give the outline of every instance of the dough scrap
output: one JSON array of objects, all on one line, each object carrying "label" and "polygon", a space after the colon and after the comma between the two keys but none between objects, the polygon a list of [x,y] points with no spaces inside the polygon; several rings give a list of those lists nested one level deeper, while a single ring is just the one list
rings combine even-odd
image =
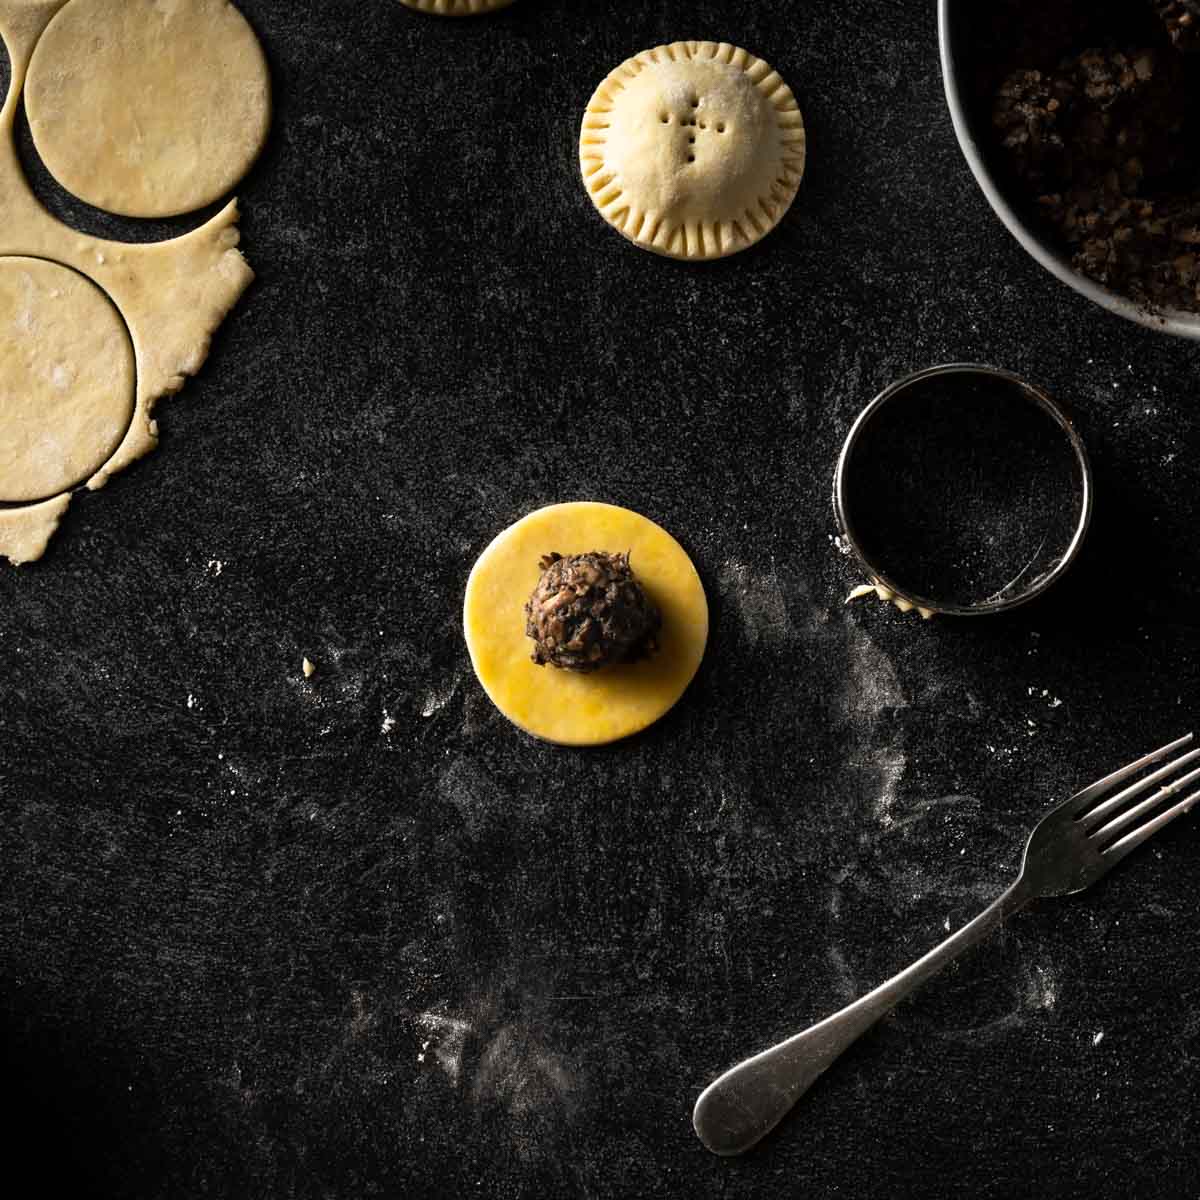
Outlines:
[{"label": "dough scrap", "polygon": [[[464,604],[464,633],[474,669],[488,696],[511,722],[538,738],[564,745],[597,745],[617,740],[644,729],[665,714],[683,694],[703,659],[708,633],[708,608],[703,586],[689,557],[673,537],[649,519],[626,509],[602,503],[576,502],[553,505],[533,512],[498,535],[478,559],[468,579]],[[566,555],[617,549],[630,551],[633,569],[664,618],[658,651],[649,659],[585,674],[534,665],[530,654],[532,643],[526,636],[524,606],[540,576],[539,558],[551,550]]]},{"label": "dough scrap", "polygon": [[515,0],[401,0],[402,4],[417,11],[445,16],[457,17],[481,14],[507,8]]},{"label": "dough scrap", "polygon": [[135,387],[133,350],[123,321],[107,297],[81,274],[43,259],[0,257],[0,464],[0,502],[40,501],[79,484],[104,465],[122,439],[133,416]]},{"label": "dough scrap", "polygon": [[[0,0],[0,34],[8,53],[11,72],[8,94],[0,111],[0,257],[44,258],[81,273],[107,295],[123,318],[133,349],[137,381],[132,419],[111,456],[88,478],[86,486],[94,490],[157,444],[157,430],[152,414],[157,399],[182,388],[186,376],[197,373],[207,356],[211,335],[253,279],[253,272],[238,250],[237,205],[234,201],[200,227],[172,241],[126,245],[78,233],[51,216],[34,197],[21,171],[14,138],[14,124],[29,61],[46,25],[67,0]],[[0,508],[0,553],[16,564],[40,559],[71,498],[65,493],[41,503],[17,508]],[[0,493],[10,489],[7,473],[0,473]],[[167,7],[180,0],[162,0]]]},{"label": "dough scrap", "polygon": [[0,510],[0,548],[14,566],[41,558],[48,541],[57,528],[69,505],[70,495],[61,495],[40,504],[9,510]]},{"label": "dough scrap", "polygon": [[582,179],[595,206],[607,222],[640,247],[674,258],[702,260],[724,257],[752,246],[780,222],[794,199],[805,168],[806,138],[802,115],[790,88],[767,63],[728,43],[684,41],[649,49],[623,62],[595,89],[582,121],[579,150]]},{"label": "dough scrap", "polygon": [[71,0],[49,22],[32,55],[25,88],[26,111],[37,151],[54,178],[72,194],[107,211],[131,217],[165,217],[193,211],[225,195],[248,171],[266,142],[271,110],[269,71],[259,41],[243,16],[226,0]]},{"label": "dough scrap", "polygon": [[893,604],[902,613],[916,611],[925,621],[936,615],[936,610],[918,605],[893,591],[882,583],[860,584],[852,589],[845,601],[847,605],[868,595],[875,595],[880,601]]}]

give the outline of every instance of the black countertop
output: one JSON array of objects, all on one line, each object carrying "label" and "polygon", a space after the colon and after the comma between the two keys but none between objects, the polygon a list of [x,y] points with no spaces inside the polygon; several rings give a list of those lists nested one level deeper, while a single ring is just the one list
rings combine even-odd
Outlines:
[{"label": "black countertop", "polygon": [[[200,376],[160,408],[160,451],[75,504],[42,563],[0,571],[0,1003],[8,1089],[21,1109],[9,1158],[82,1196],[185,1197],[1195,1196],[1200,1046],[1200,827],[1182,820],[1087,896],[1036,906],[863,1038],[758,1152],[729,1162],[707,1154],[689,1127],[692,1102],[718,1071],[868,989],[978,911],[1014,874],[1025,831],[1048,802],[1195,724],[1200,660],[1196,377],[1200,350],[1103,314],[1036,267],[993,217],[960,156],[943,101],[931,4],[521,0],[499,16],[454,22],[418,16],[391,0],[242,0],[271,60],[278,106],[269,150],[241,189],[243,246],[259,278],[227,321]],[[840,438],[874,391],[910,369],[955,358],[997,363],[1029,376],[1071,406],[1094,457],[1099,497],[1094,529],[1076,571],[1042,601],[1009,617],[924,623],[878,604],[842,605],[856,577],[834,544],[829,481]],[[576,497],[625,503],[665,525],[693,555],[713,607],[710,649],[696,682],[666,720],[633,741],[588,753],[553,749],[521,735],[494,710],[471,674],[458,617],[466,573],[491,536],[537,505]],[[766,58],[794,87],[809,126],[809,170],[787,224],[752,251],[705,267],[676,264],[633,248],[598,219],[576,175],[577,123],[595,83],[630,53],[677,38],[731,39]],[[82,228],[146,236],[57,193],[42,179],[47,202]]]}]

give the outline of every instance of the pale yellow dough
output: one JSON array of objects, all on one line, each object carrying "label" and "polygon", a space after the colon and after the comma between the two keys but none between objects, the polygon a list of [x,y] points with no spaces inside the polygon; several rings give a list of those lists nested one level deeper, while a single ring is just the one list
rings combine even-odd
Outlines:
[{"label": "pale yellow dough", "polygon": [[[664,715],[685,691],[703,659],[708,633],[708,610],[703,586],[686,552],[666,531],[643,516],[623,508],[592,502],[571,502],[538,509],[502,532],[484,551],[469,576],[464,605],[464,631],[474,669],[487,694],[507,718],[533,736],[564,745],[592,745],[610,742],[640,731]],[[532,643],[525,635],[524,606],[540,577],[539,558],[552,551],[567,555],[594,551],[630,551],[633,570],[664,617],[660,647],[648,660],[581,674],[531,662]]]},{"label": "pale yellow dough", "polygon": [[653,48],[626,60],[603,81],[590,100],[582,122],[579,151],[583,181],[598,211],[622,234],[643,248],[680,259],[713,259],[735,253],[755,243],[779,223],[794,199],[804,170],[806,143],[802,116],[790,88],[768,64],[731,44],[687,41]]},{"label": "pale yellow dough", "polygon": [[515,0],[401,0],[401,3],[412,9],[423,12],[446,16],[469,16],[499,10],[512,4]]},{"label": "pale yellow dough", "polygon": [[[10,88],[0,113],[0,258],[47,259],[82,275],[103,292],[120,312],[132,346],[136,375],[132,415],[114,449],[90,471],[86,486],[95,489],[157,444],[157,429],[151,413],[158,398],[181,389],[186,377],[197,372],[207,356],[211,335],[254,277],[238,249],[237,206],[232,202],[196,230],[171,241],[141,244],[116,243],[73,231],[48,214],[34,198],[23,176],[15,148],[14,123],[30,60],[44,30],[66,0],[0,0],[0,31],[11,66]],[[0,509],[0,554],[16,564],[39,559],[68,506],[70,495],[65,491],[40,503]],[[17,471],[0,463],[0,496],[21,487]],[[0,415],[1,442],[14,428],[7,405]],[[92,452],[81,445],[63,457],[82,463]],[[9,333],[0,334],[0,359],[10,351]],[[163,10],[174,8],[181,0],[163,0]],[[71,6],[88,4],[91,0],[72,0]],[[53,340],[46,353],[54,354]]]},{"label": "pale yellow dough", "polygon": [[68,268],[41,259],[0,257],[0,459],[0,502],[39,501],[80,483],[103,465],[124,435],[133,414],[135,386],[133,352],[125,326],[112,304],[94,284]]},{"label": "pale yellow dough", "polygon": [[71,0],[49,23],[31,58],[25,90],[26,113],[39,155],[56,180],[77,197],[108,211],[133,217],[162,217],[193,211],[225,195],[245,174],[264,145],[270,121],[270,83],[266,61],[254,32],[229,0]]}]

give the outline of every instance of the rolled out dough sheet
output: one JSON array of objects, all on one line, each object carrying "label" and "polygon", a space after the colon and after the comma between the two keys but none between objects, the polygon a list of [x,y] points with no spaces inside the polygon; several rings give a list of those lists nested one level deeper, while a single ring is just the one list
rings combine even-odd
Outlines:
[{"label": "rolled out dough sheet", "polygon": [[[14,140],[14,123],[29,68],[45,29],[67,0],[0,0],[0,32],[12,67],[9,91],[0,112],[0,270],[6,278],[25,268],[11,260],[42,259],[83,277],[120,313],[131,349],[135,375],[132,402],[123,433],[105,457],[97,451],[103,439],[87,421],[76,423],[77,444],[61,455],[58,494],[20,507],[0,507],[0,554],[16,564],[41,558],[70,501],[65,480],[78,468],[87,470],[86,486],[95,489],[157,444],[157,429],[152,415],[156,400],[181,388],[187,376],[197,372],[208,354],[211,336],[254,277],[238,248],[237,205],[233,201],[194,231],[164,243],[121,244],[74,231],[46,212],[31,192],[20,167]],[[0,407],[0,447],[19,441],[26,416],[18,405]],[[40,490],[43,482],[24,483],[16,469],[0,460],[0,497]],[[57,298],[48,294],[40,301],[47,313],[60,306],[49,326],[69,315],[70,289]],[[192,3],[210,4],[213,0],[158,0],[154,6],[168,13]],[[47,354],[62,350],[61,335],[47,342]],[[70,8],[90,5],[98,0],[71,0]],[[111,419],[121,405],[104,401]],[[70,430],[70,422],[58,425],[59,433]]]}]

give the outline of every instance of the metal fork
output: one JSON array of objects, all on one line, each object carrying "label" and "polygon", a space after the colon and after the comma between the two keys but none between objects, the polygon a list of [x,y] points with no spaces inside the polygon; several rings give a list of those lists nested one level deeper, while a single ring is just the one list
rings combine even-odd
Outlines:
[{"label": "metal fork", "polygon": [[[729,1069],[702,1092],[693,1111],[694,1130],[708,1149],[723,1156],[745,1152],[773,1129],[840,1053],[896,1005],[966,949],[983,939],[995,926],[1035,898],[1065,896],[1092,885],[1145,840],[1200,801],[1200,790],[1152,816],[1166,801],[1200,778],[1200,768],[1179,773],[1200,758],[1200,748],[1177,754],[1194,736],[1189,734],[1095,782],[1047,813],[1032,831],[1017,880],[981,914],[899,974],[826,1019]],[[1169,758],[1168,762],[1130,785],[1120,786],[1146,768]]]}]

